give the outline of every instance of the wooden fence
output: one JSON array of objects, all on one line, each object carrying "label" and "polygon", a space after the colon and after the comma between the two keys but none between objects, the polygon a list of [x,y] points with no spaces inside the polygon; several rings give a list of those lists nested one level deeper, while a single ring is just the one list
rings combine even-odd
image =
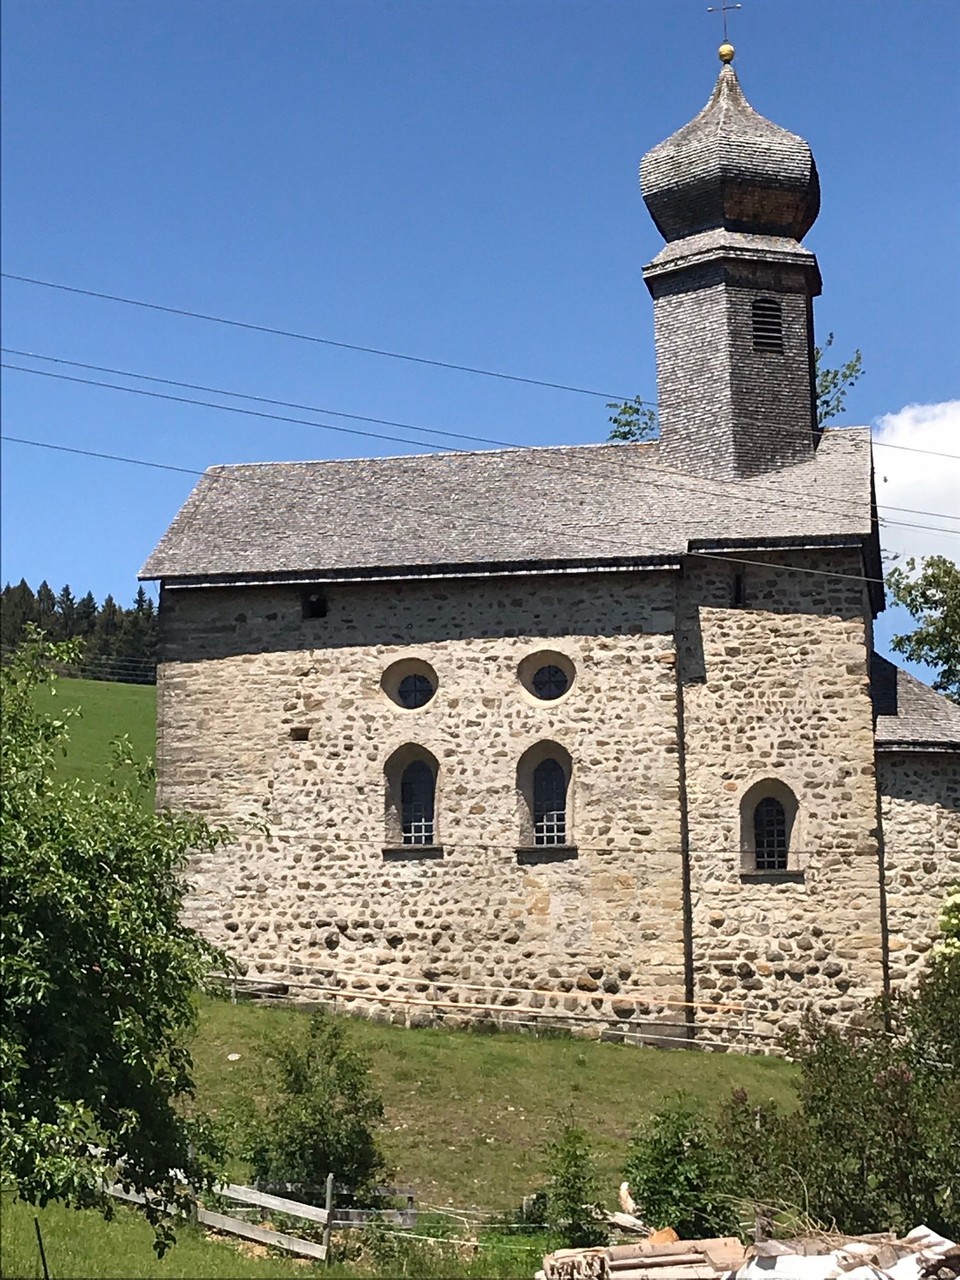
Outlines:
[{"label": "wooden fence", "polygon": [[[256,1189],[236,1184],[217,1184],[215,1194],[220,1198],[323,1225],[322,1243],[251,1223],[238,1218],[209,1210],[198,1204],[196,1211],[196,1221],[217,1231],[281,1249],[301,1256],[321,1260],[329,1260],[330,1233],[334,1222],[333,1204],[334,1180],[331,1173],[326,1180],[324,1208],[269,1194]],[[144,1196],[115,1183],[107,1187],[108,1194],[116,1198],[140,1204],[145,1202]]]}]

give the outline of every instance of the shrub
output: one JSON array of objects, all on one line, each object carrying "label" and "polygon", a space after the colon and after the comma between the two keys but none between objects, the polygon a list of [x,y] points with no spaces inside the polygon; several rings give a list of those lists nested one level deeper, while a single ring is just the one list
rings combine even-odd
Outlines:
[{"label": "shrub", "polygon": [[833,1218],[844,1231],[905,1230],[922,1222],[949,1236],[960,1227],[960,976],[960,955],[946,949],[935,952],[914,991],[900,994],[873,1010],[874,1017],[864,1028],[838,1028],[811,1021],[787,1045],[801,1066],[800,1109],[786,1127],[786,1156],[803,1179],[810,1212],[826,1222]]},{"label": "shrub", "polygon": [[556,1136],[546,1148],[548,1181],[546,1189],[546,1218],[551,1230],[559,1236],[567,1247],[576,1248],[604,1244],[608,1238],[606,1228],[596,1217],[600,1199],[594,1160],[584,1131],[570,1121],[561,1124]]},{"label": "shrub", "polygon": [[289,1183],[319,1189],[329,1173],[359,1201],[370,1200],[374,1184],[386,1175],[385,1162],[378,1143],[377,1130],[383,1119],[383,1103],[370,1077],[368,1059],[348,1043],[345,1022],[325,1013],[316,1013],[293,1031],[267,1046],[269,1098],[264,1103],[248,1098],[247,1151],[255,1180],[268,1184]]},{"label": "shrub", "polygon": [[737,1232],[737,1218],[732,1199],[740,1189],[731,1149],[721,1141],[715,1121],[701,1114],[680,1096],[673,1104],[660,1111],[637,1130],[631,1141],[624,1171],[640,1216],[654,1228],[671,1227],[683,1238],[727,1235]]}]

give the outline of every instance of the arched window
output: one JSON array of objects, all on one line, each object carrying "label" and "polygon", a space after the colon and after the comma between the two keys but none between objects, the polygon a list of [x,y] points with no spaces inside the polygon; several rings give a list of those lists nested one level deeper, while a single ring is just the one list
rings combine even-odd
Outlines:
[{"label": "arched window", "polygon": [[566,844],[566,804],[567,782],[565,772],[559,761],[551,757],[546,757],[533,770],[533,817],[534,843],[538,846],[557,846]]},{"label": "arched window", "polygon": [[772,298],[756,298],[752,305],[753,339],[753,348],[755,352],[770,352],[782,354],[784,349],[783,340],[783,324],[781,303]]},{"label": "arched window", "polygon": [[402,843],[412,845],[431,845],[435,842],[434,833],[435,781],[433,770],[424,760],[414,760],[404,769],[401,779],[401,809]]},{"label": "arched window", "polygon": [[778,799],[768,796],[760,800],[755,807],[753,816],[755,861],[756,869],[760,871],[786,870],[788,857],[788,840],[787,819],[784,806]]},{"label": "arched window", "polygon": [[563,856],[575,857],[573,809],[573,763],[568,751],[559,742],[544,740],[530,745],[517,762],[518,854],[533,854],[539,849],[544,857],[547,850],[559,851],[548,857]]},{"label": "arched window", "polygon": [[799,806],[794,792],[781,779],[767,778],[755,783],[744,792],[740,801],[741,855],[741,871],[746,874],[800,871]]},{"label": "arched window", "polygon": [[385,852],[395,851],[403,847],[438,847],[436,811],[439,767],[437,759],[425,747],[414,744],[406,744],[395,750],[386,762],[384,771],[385,791]]}]

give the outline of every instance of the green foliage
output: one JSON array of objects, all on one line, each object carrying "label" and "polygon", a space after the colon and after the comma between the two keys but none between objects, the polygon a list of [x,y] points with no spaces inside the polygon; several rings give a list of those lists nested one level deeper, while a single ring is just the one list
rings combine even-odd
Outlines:
[{"label": "green foliage", "polygon": [[613,425],[608,437],[609,442],[639,442],[657,438],[657,417],[655,409],[638,396],[621,403],[609,402],[606,408],[616,410],[607,420]]},{"label": "green foliage", "polygon": [[732,1197],[739,1192],[739,1182],[732,1152],[722,1141],[715,1121],[681,1096],[675,1102],[654,1114],[632,1137],[624,1170],[639,1215],[654,1228],[672,1227],[683,1239],[736,1234],[737,1220]]},{"label": "green foliage", "polygon": [[945,900],[940,922],[942,938],[937,950],[951,956],[960,954],[960,885],[954,885]]},{"label": "green foliage", "polygon": [[246,1133],[246,1150],[256,1181],[267,1184],[291,1183],[313,1188],[322,1187],[329,1172],[360,1203],[371,1200],[373,1187],[387,1172],[377,1133],[384,1113],[381,1097],[371,1077],[367,1056],[349,1043],[346,1021],[317,1012],[304,1022],[289,1024],[285,1034],[276,1034],[266,1048],[267,1070],[256,1095],[248,1094],[239,1127]]},{"label": "green foliage", "polygon": [[604,1224],[596,1219],[600,1201],[595,1164],[584,1130],[567,1120],[560,1125],[555,1137],[546,1147],[546,1162],[548,1178],[546,1190],[547,1221],[552,1231],[561,1238],[565,1246],[573,1248],[588,1247],[606,1243],[608,1234]]},{"label": "green foliage", "polygon": [[5,1007],[0,1039],[0,1128],[3,1176],[25,1200],[41,1206],[52,1200],[111,1211],[102,1188],[102,1175],[122,1161],[122,1180],[150,1197],[144,1212],[155,1229],[158,1252],[172,1236],[164,1202],[187,1204],[191,1193],[168,1172],[179,1167],[194,1186],[209,1184],[217,1151],[203,1118],[188,1113],[193,1090],[192,1063],[184,1042],[195,1021],[194,991],[221,956],[181,922],[182,868],[188,852],[213,849],[230,837],[194,817],[152,814],[140,801],[152,771],[134,763],[125,743],[118,744],[115,765],[105,785],[56,780],[53,761],[66,742],[66,723],[39,708],[38,686],[51,681],[50,665],[75,661],[75,645],[50,645],[37,631],[1,669],[4,784],[0,808],[3,860],[0,878],[3,949],[0,964]]},{"label": "green foliage", "polygon": [[[858,1026],[837,1026],[813,1019],[786,1039],[785,1046],[800,1068],[799,1108],[786,1116],[772,1106],[754,1107],[743,1090],[736,1090],[716,1116],[682,1102],[657,1114],[634,1138],[625,1172],[640,1214],[656,1226],[673,1226],[682,1236],[732,1233],[758,1213],[775,1218],[802,1214],[846,1232],[905,1231],[922,1222],[949,1236],[960,1230],[960,964],[960,949],[946,947],[936,950],[915,989],[869,1009]],[[947,930],[957,931],[956,905],[951,901],[947,911]]]},{"label": "green foliage", "polygon": [[[858,348],[851,358],[838,368],[824,366],[825,352],[834,344],[834,334],[829,333],[822,347],[815,347],[815,371],[817,422],[820,427],[843,412],[848,392],[863,375],[862,354]],[[658,433],[656,409],[637,395],[631,400],[607,403],[607,408],[616,411],[608,418],[613,427],[607,438],[609,442],[637,442],[655,439]]]},{"label": "green foliage", "polygon": [[914,662],[925,663],[939,670],[932,686],[960,704],[960,566],[943,556],[932,556],[921,560],[919,567],[913,557],[906,560],[903,567],[894,566],[887,575],[886,583],[896,603],[906,608],[918,625],[911,633],[893,637],[892,648]]},{"label": "green foliage", "polygon": [[844,408],[847,392],[853,387],[863,374],[862,352],[857,348],[852,357],[838,368],[826,367],[824,361],[826,351],[834,344],[834,335],[831,331],[822,346],[815,347],[815,371],[817,420],[819,427],[841,414]]},{"label": "green foliage", "polygon": [[801,1177],[808,1211],[825,1223],[834,1218],[841,1229],[855,1233],[890,1228],[902,1232],[921,1222],[951,1235],[960,1223],[960,1022],[960,956],[936,955],[914,991],[898,995],[885,1008],[888,1031],[879,1017],[860,1028],[838,1028],[811,1022],[787,1046],[801,1065],[800,1108],[787,1127],[789,1161]]}]

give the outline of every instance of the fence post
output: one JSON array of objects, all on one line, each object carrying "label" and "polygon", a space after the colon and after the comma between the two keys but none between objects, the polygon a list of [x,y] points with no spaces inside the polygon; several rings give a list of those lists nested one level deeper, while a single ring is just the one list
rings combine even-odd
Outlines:
[{"label": "fence post", "polygon": [[326,1261],[328,1266],[331,1260],[330,1253],[330,1247],[332,1227],[334,1176],[332,1172],[327,1175],[326,1183],[325,1206],[327,1217],[322,1237],[322,1242],[326,1250]]}]

